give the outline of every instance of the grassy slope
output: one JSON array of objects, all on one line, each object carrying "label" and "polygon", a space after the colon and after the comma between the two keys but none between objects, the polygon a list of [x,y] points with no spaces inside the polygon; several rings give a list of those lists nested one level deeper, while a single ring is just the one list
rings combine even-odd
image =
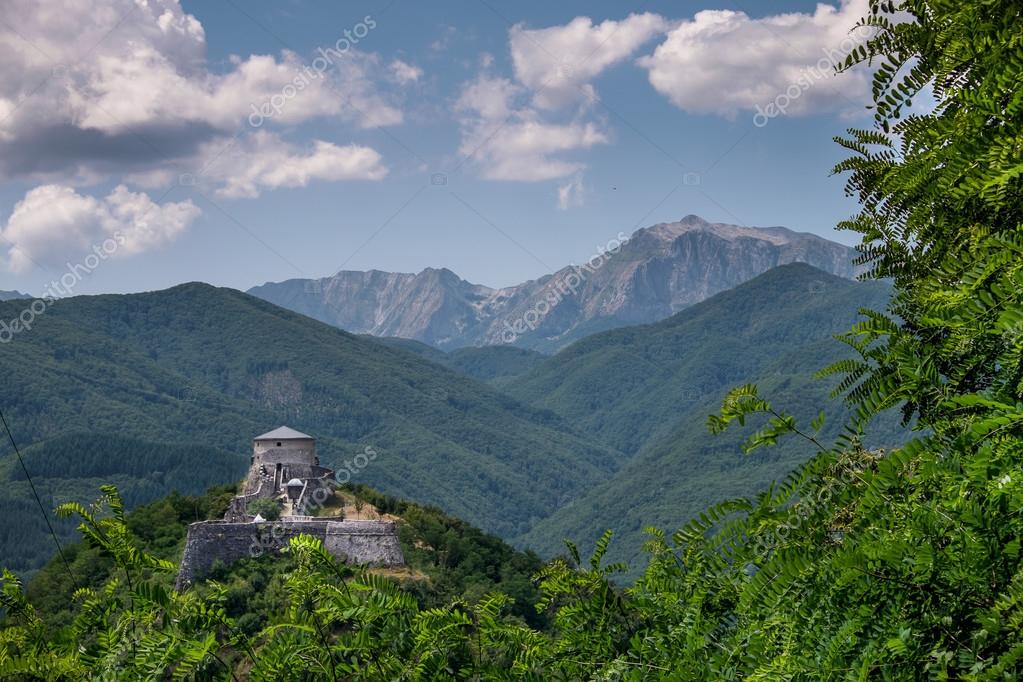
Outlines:
[{"label": "grassy slope", "polygon": [[[564,421],[550,413],[525,406],[470,379],[410,354],[346,333],[233,290],[192,284],[145,295],[80,297],[59,302],[36,320],[35,327],[0,347],[0,382],[5,388],[5,411],[22,447],[69,432],[90,434],[100,439],[113,434],[145,441],[208,447],[235,454],[237,478],[247,468],[250,437],[283,422],[319,437],[323,462],[334,465],[371,446],[379,455],[356,477],[388,492],[433,504],[505,537],[517,534],[578,493],[607,477],[620,461],[617,454],[573,432]],[[23,482],[0,486],[0,497],[21,508],[26,495]],[[59,501],[78,485],[58,478],[50,480],[51,501]],[[110,458],[132,459],[132,448],[110,447]],[[17,315],[14,304],[0,303],[0,320]],[[0,554],[15,557],[29,548],[6,544]],[[192,467],[202,466],[202,458],[184,454]],[[8,449],[1,460],[9,465]]]}]

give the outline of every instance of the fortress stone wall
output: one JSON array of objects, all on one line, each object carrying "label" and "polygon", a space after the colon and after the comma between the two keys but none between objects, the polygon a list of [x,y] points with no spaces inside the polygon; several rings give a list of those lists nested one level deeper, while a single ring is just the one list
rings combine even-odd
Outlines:
[{"label": "fortress stone wall", "polygon": [[[179,589],[205,576],[217,561],[230,564],[243,558],[279,554],[292,538],[303,534],[319,539],[328,552],[344,562],[380,566],[400,566],[405,564],[395,523],[385,521],[358,521],[302,516],[328,497],[335,482],[334,472],[319,465],[313,438],[287,427],[281,427],[254,439],[253,463],[243,485],[243,493],[233,498],[223,520],[202,521],[190,525],[177,582]],[[254,516],[248,509],[249,503],[257,499],[274,499],[283,508],[284,514],[279,521],[268,522]]]},{"label": "fortress stone wall", "polygon": [[252,460],[253,464],[262,464],[271,465],[279,463],[312,465],[316,464],[316,460],[315,451],[307,448],[296,448],[270,447],[254,454]]},{"label": "fortress stone wall", "polygon": [[188,537],[177,580],[177,589],[182,589],[209,573],[215,562],[230,564],[244,558],[279,554],[292,538],[302,534],[320,539],[331,554],[347,563],[377,566],[403,566],[404,561],[395,523],[386,521],[369,521],[291,520],[284,519],[276,522],[245,522],[209,521],[193,523],[189,526]]}]

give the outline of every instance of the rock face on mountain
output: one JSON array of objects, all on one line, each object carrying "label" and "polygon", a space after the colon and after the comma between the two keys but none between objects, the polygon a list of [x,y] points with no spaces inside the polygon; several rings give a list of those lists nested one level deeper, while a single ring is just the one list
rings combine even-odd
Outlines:
[{"label": "rock face on mountain", "polygon": [[316,280],[296,279],[254,287],[248,293],[297,312],[355,333],[415,339],[442,348],[468,345],[462,339],[471,328],[479,324],[480,315],[476,306],[492,297],[493,290],[466,282],[449,270],[431,268],[416,274],[399,273],[342,271],[331,277]]},{"label": "rock face on mountain", "polygon": [[588,334],[625,325],[656,322],[724,290],[732,288],[784,263],[804,262],[835,275],[850,278],[857,274],[853,249],[808,233],[797,233],[782,227],[752,228],[708,222],[692,214],[678,222],[655,225],[609,243],[605,253],[589,261],[516,286],[499,289],[469,283],[446,269],[427,269],[418,274],[342,271],[331,277],[315,280],[296,279],[254,287],[250,294],[352,332],[414,339],[445,349],[474,345],[512,344],[544,351],[556,350]]}]

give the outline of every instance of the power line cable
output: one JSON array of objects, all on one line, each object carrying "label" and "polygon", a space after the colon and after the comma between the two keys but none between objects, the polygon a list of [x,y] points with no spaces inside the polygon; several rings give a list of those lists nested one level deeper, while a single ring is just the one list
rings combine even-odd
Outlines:
[{"label": "power line cable", "polygon": [[47,513],[17,445],[14,438],[11,430],[1,409],[0,411],[0,420],[3,424],[21,467],[46,524],[50,534],[56,546],[61,559],[71,579],[73,587],[78,590],[78,584],[58,538],[51,523]]}]

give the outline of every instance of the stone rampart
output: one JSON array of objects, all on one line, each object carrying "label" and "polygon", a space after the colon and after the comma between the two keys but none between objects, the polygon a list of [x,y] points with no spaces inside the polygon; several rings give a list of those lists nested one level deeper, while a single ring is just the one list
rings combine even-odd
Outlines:
[{"label": "stone rampart", "polygon": [[230,564],[243,558],[278,552],[294,537],[303,534],[317,538],[323,542],[326,549],[339,559],[351,564],[367,564],[377,566],[404,566],[404,557],[399,543],[396,524],[386,521],[340,521],[303,519],[294,521],[284,517],[280,521],[254,523],[215,521],[196,522],[189,526],[185,549],[177,580],[177,588],[181,589],[206,575],[217,561]]}]

